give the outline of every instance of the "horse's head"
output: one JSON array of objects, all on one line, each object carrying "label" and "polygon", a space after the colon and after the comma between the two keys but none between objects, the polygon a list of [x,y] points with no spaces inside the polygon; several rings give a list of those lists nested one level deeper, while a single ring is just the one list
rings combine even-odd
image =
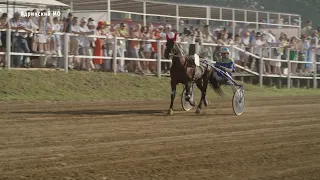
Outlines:
[{"label": "horse's head", "polygon": [[181,46],[176,42],[177,34],[175,34],[174,38],[169,38],[167,35],[166,49],[165,54],[165,58],[168,59],[174,56],[178,56],[180,51],[181,51]]}]

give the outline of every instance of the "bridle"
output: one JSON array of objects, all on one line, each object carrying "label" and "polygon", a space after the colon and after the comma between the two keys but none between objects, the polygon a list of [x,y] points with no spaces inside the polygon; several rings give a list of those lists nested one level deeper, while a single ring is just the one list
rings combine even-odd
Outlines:
[{"label": "bridle", "polygon": [[[171,58],[175,57],[182,58],[186,57],[188,55],[186,51],[176,42],[174,42],[174,44],[172,48],[170,53],[169,54],[169,59],[171,56]],[[177,53],[181,52],[181,55],[180,55]]]}]

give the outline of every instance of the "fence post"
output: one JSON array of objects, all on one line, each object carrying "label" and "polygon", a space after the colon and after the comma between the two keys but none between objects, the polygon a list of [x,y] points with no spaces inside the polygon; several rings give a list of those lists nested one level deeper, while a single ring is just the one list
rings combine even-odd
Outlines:
[{"label": "fence post", "polygon": [[160,78],[161,78],[161,51],[162,53],[161,45],[161,41],[159,40],[157,40],[157,77]]},{"label": "fence post", "polygon": [[259,69],[259,82],[261,88],[263,85],[263,77],[264,65],[263,61],[262,48],[260,48],[260,52],[259,53],[260,57],[260,61],[259,66],[260,64]]},{"label": "fence post", "polygon": [[313,74],[313,88],[316,89],[317,87],[317,68],[315,51],[312,51],[313,69],[314,73]]},{"label": "fence post", "polygon": [[68,33],[64,33],[64,47],[63,45],[64,49],[63,53],[64,59],[64,70],[67,74],[68,73],[69,61],[69,56],[68,58],[69,52],[69,45],[68,43],[69,37]]},{"label": "fence post", "polygon": [[259,84],[261,88],[263,85],[263,59],[264,58],[260,57],[260,61],[259,72]]},{"label": "fence post", "polygon": [[291,77],[290,76],[291,72],[291,68],[290,53],[290,49],[287,49],[288,53],[287,51],[287,58],[286,56],[287,60],[287,66],[288,64],[287,68],[288,66],[287,77],[287,88],[290,89],[291,87]]},{"label": "fence post", "polygon": [[11,29],[7,29],[6,32],[6,43],[7,41],[6,46],[6,58],[7,62],[6,63],[7,69],[10,69],[11,67],[11,44],[12,46],[11,41]]},{"label": "fence post", "polygon": [[113,68],[114,74],[117,74],[117,38],[115,35],[113,38],[114,45],[113,43]]}]

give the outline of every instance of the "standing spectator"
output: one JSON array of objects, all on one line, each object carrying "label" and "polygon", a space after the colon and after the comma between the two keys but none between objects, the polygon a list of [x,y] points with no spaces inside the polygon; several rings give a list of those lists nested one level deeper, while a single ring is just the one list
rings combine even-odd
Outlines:
[{"label": "standing spectator", "polygon": [[[286,34],[283,33],[280,37],[279,39],[280,43],[280,49],[279,47],[280,55],[280,59],[283,60],[287,60],[287,55],[288,57],[287,53],[288,53],[287,49],[289,46],[289,42]],[[281,67],[284,68],[288,67],[287,66],[287,62],[279,62]],[[281,70],[280,72],[282,72]]]},{"label": "standing spectator", "polygon": [[[300,46],[299,52],[298,61],[304,62],[306,61],[306,57],[308,49],[309,49],[310,43],[307,38],[307,35],[303,34],[301,37]],[[306,65],[304,63],[300,63],[299,66],[299,71],[300,75],[305,75],[305,69]]]},{"label": "standing spectator", "polygon": [[297,66],[298,64],[294,62],[298,60],[298,48],[299,50],[298,39],[296,37],[292,37],[290,40],[290,47],[289,58],[291,62],[291,70],[290,68],[291,75],[296,75],[297,71]]},{"label": "standing spectator", "polygon": [[225,42],[226,42],[226,44],[230,45],[234,44],[233,35],[232,33],[228,33],[227,36],[227,38]]},{"label": "standing spectator", "polygon": [[72,26],[74,20],[73,15],[72,13],[68,13],[68,16],[64,23],[64,25],[63,32],[70,33],[72,32],[71,26]]},{"label": "standing spectator", "polygon": [[[141,41],[137,39],[141,39],[143,35],[142,36],[141,29],[142,29],[140,24],[137,24],[135,28],[132,32],[132,34],[131,36],[137,40],[135,40],[130,41],[130,43],[129,50],[132,58],[139,58],[140,42]],[[130,64],[135,70],[135,73],[143,73],[142,68],[140,63],[142,63],[139,61],[131,61]]]},{"label": "standing spectator", "polygon": [[[55,46],[54,48],[56,52],[56,54],[59,54],[57,55],[62,56],[62,52],[61,54],[62,48],[61,39],[60,35],[56,34],[54,34],[53,37],[54,43],[55,41]],[[53,19],[52,30],[53,33],[60,32],[61,26],[60,26],[58,17],[54,17]]]},{"label": "standing spectator", "polygon": [[[261,49],[263,45],[263,42],[261,40],[261,34],[258,32],[257,31],[255,38],[251,40],[251,45],[254,49],[253,51],[255,55],[259,56],[260,58],[261,56],[261,50],[263,49]],[[259,69],[260,59],[254,58],[254,56],[251,60],[250,65],[250,70],[254,71],[255,70],[259,73],[260,73]]]},{"label": "standing spectator", "polygon": [[[110,22],[108,21],[103,21],[102,24],[101,31],[102,35],[105,35],[107,37],[104,42],[103,49],[104,56],[109,57],[111,57],[113,53],[113,48],[114,42],[112,38],[113,37],[117,35],[113,32],[113,34],[110,30]],[[105,61],[104,59],[104,68],[106,71],[110,71],[111,69],[111,61],[110,59],[106,59]]]},{"label": "standing spectator", "polygon": [[[270,47],[269,46],[266,38],[267,38],[264,34],[261,38],[261,39],[263,46],[261,52],[262,50],[261,55],[261,56],[265,58],[269,58],[269,51]],[[270,61],[266,60],[264,62],[264,70],[263,70],[266,75],[271,74],[271,72]]]},{"label": "standing spectator", "polygon": [[[203,42],[206,43],[214,43],[214,38],[211,32],[210,33],[209,25],[205,25],[204,28],[202,35]],[[211,55],[213,55],[212,46],[207,46],[205,44],[203,48],[206,53],[207,51],[207,55],[204,57],[207,57],[212,60],[213,56]]]},{"label": "standing spectator", "polygon": [[[93,61],[94,64],[96,69],[98,70],[102,70],[103,68],[103,66],[102,65],[104,60],[100,57],[103,57],[103,43],[104,39],[100,38],[96,38],[95,42],[92,43],[92,46],[94,43],[94,56],[101,56],[98,58],[94,58]],[[105,34],[101,31],[103,23],[99,21],[96,29],[95,34],[101,36]],[[93,22],[95,21],[90,21]],[[89,23],[90,25],[90,22]]]},{"label": "standing spectator", "polygon": [[[172,30],[172,26],[169,24],[166,25],[165,33],[165,37],[168,37],[170,39],[174,38],[175,34]],[[170,67],[170,63],[168,62],[162,62],[163,71],[165,71],[162,73],[166,74],[169,74]],[[165,59],[169,59],[169,53],[171,53],[167,51],[167,50],[166,48],[164,55],[165,53]]]},{"label": "standing spectator", "polygon": [[[32,30],[28,28],[27,27],[26,23],[22,20],[19,12],[15,12],[13,16],[14,17],[9,20],[9,25],[11,29],[16,30],[23,30],[27,32],[17,32],[13,33],[13,37],[12,42],[14,51],[17,52],[28,53],[30,52],[27,40],[25,39],[28,37],[28,33],[32,33]],[[29,65],[27,63],[27,56],[23,56],[22,59],[22,63],[21,60],[21,56],[19,55],[13,57],[13,65],[16,67],[29,67]]]},{"label": "standing spectator", "polygon": [[[151,58],[152,48],[151,42],[147,41],[144,41],[144,46],[143,50],[144,56],[146,59],[150,59]],[[152,39],[152,35],[150,30],[149,27],[150,26],[146,26],[144,30],[144,32],[142,32],[143,36],[143,39],[146,40],[150,40]],[[144,66],[145,73],[151,74],[149,73],[151,73],[150,68],[151,70],[150,65],[152,68],[152,62],[149,63],[148,61],[145,61],[143,62]]]},{"label": "standing spectator", "polygon": [[[153,50],[152,58],[157,59],[158,57],[158,46],[157,42],[152,42],[152,52]],[[156,40],[160,40],[161,38],[161,34],[158,28],[155,28],[152,32],[152,39]],[[153,64],[153,68],[152,66],[151,70],[155,75],[157,72],[157,68],[156,70],[157,65],[156,67],[157,63],[156,62],[152,62]]]},{"label": "standing spectator", "polygon": [[[240,66],[241,66],[241,62],[239,50],[238,51],[235,47],[233,50],[234,55],[233,55],[235,63],[236,64]],[[240,36],[237,34],[236,33],[233,43],[233,45],[239,48],[241,43],[240,40]],[[241,72],[241,69],[237,68],[236,69],[237,72]]]},{"label": "standing spectator", "polygon": [[[250,52],[250,34],[249,32],[245,32],[244,35],[241,40],[241,48],[247,52]],[[243,52],[240,52],[240,58],[242,62],[245,69],[249,69],[248,66],[249,55]]]},{"label": "standing spectator", "polygon": [[[124,54],[126,50],[126,41],[121,39],[122,40],[118,40],[118,46],[117,50],[118,52],[118,56],[122,57],[120,61],[120,63],[118,63],[118,71],[123,72],[125,71],[124,64],[125,66],[124,58]],[[126,25],[125,24],[121,22],[120,24],[120,28],[117,29],[117,36],[124,38],[129,38],[129,35],[126,29]]]},{"label": "standing spectator", "polygon": [[308,20],[305,27],[303,29],[302,27],[301,33],[306,35],[307,36],[312,36],[313,29],[312,26],[312,21]]},{"label": "standing spectator", "polygon": [[[70,36],[70,55],[78,56],[79,54],[80,37],[78,36]],[[72,57],[74,58],[69,58],[69,69],[75,68],[79,70],[83,68],[82,65],[80,58]],[[78,21],[78,17],[73,17],[72,22],[72,26],[71,24],[70,31],[73,33],[71,34],[80,35],[80,29]]]},{"label": "standing spectator", "polygon": [[[7,29],[8,27],[8,20],[7,13],[3,13],[1,16],[0,21],[0,29]],[[0,52],[5,52],[6,46],[6,31],[1,31],[1,39]],[[4,66],[5,64],[4,60],[5,56],[6,55],[0,55],[0,66]]]},{"label": "standing spectator", "polygon": [[[81,22],[79,29],[80,34],[81,32],[80,41],[80,49],[81,55],[90,56],[94,55],[93,54],[93,43],[95,40],[96,39],[92,37],[88,37],[86,36],[93,35],[94,35],[96,31],[95,30],[95,24],[93,21],[87,26],[88,21],[84,18],[83,19],[82,17]],[[95,67],[92,61],[92,58],[83,58],[82,63],[84,66],[86,71],[91,71],[95,70]]]},{"label": "standing spectator", "polygon": [[[47,42],[47,18],[42,16],[40,16],[39,19],[39,28],[38,41],[38,45],[39,53],[43,53],[52,54],[48,52],[44,52],[46,51],[45,46]],[[43,13],[46,13],[45,9],[44,11],[40,11]]]}]

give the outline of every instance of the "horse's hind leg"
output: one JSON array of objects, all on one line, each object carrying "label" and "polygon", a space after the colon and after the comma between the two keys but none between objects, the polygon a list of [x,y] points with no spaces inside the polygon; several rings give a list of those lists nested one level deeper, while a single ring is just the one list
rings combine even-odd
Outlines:
[{"label": "horse's hind leg", "polygon": [[171,80],[171,90],[172,88],[171,95],[171,101],[170,106],[168,111],[168,115],[169,113],[170,115],[173,114],[173,104],[175,97],[176,93],[176,89],[177,83],[175,81]]}]

